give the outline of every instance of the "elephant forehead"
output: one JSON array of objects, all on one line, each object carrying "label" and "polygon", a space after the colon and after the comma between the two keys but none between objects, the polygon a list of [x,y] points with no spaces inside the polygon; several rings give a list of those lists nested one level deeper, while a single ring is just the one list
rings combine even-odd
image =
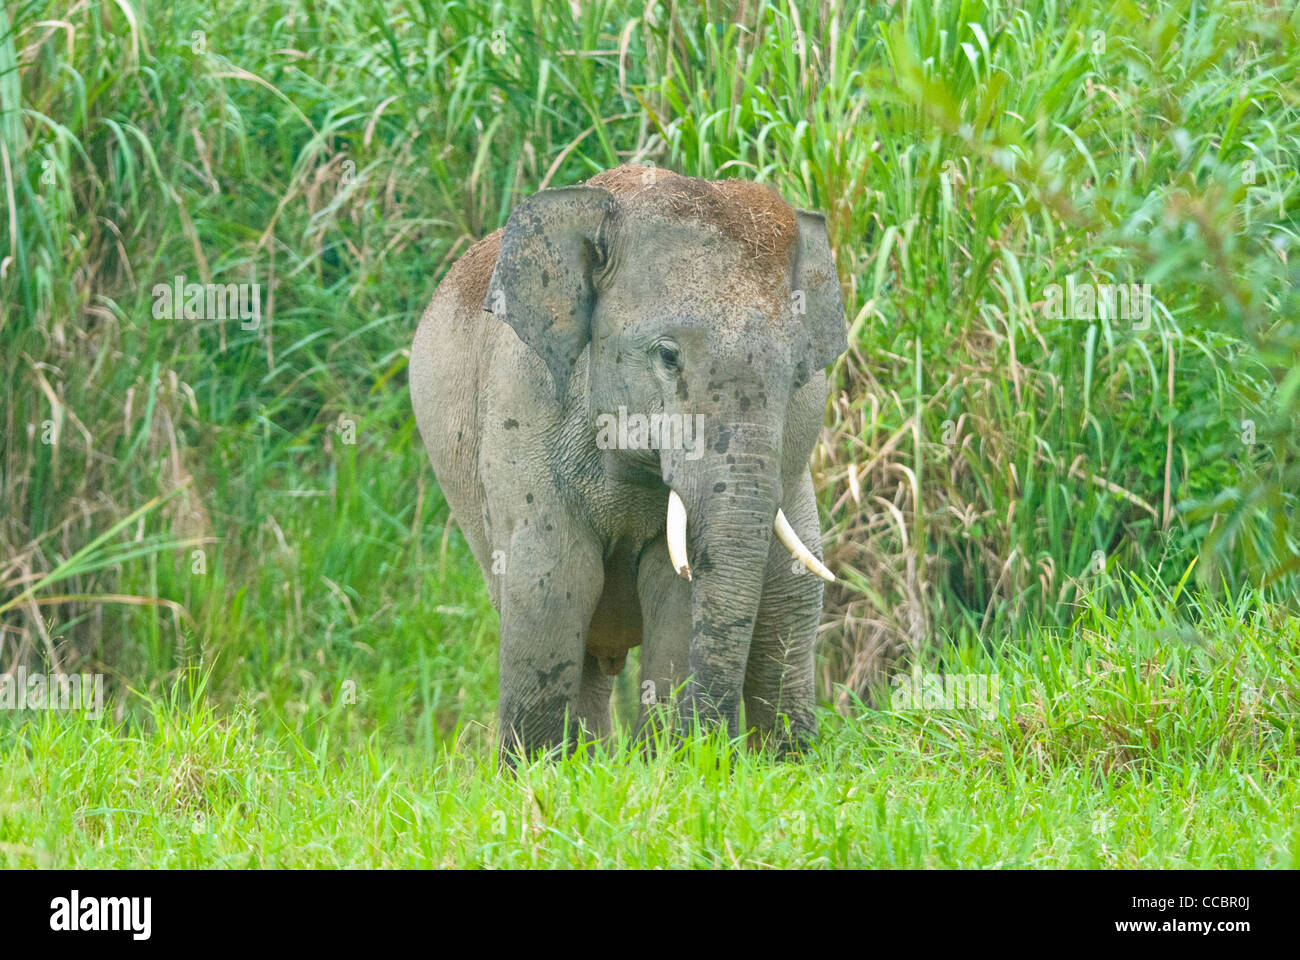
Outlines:
[{"label": "elephant forehead", "polygon": [[757,266],[777,270],[788,267],[798,238],[798,228],[793,209],[769,186],[740,180],[711,181],[686,177],[670,177],[652,182],[642,189],[621,198],[620,205],[630,218],[655,217],[667,220],[708,226],[737,243]]},{"label": "elephant forehead", "polygon": [[663,285],[639,284],[616,286],[598,301],[599,324],[608,331],[616,330],[636,339],[661,335],[679,335],[685,345],[705,346],[714,354],[730,351],[748,343],[755,346],[787,339],[784,334],[797,330],[789,311],[789,284],[761,290],[742,274],[727,272],[704,276],[685,265],[679,270],[665,271]]},{"label": "elephant forehead", "polygon": [[603,292],[623,293],[634,301],[675,307],[728,304],[758,308],[767,315],[778,310],[789,291],[793,254],[777,266],[769,257],[756,255],[754,248],[724,234],[709,224],[651,216],[634,219],[623,219],[614,239],[614,269],[603,285]]}]

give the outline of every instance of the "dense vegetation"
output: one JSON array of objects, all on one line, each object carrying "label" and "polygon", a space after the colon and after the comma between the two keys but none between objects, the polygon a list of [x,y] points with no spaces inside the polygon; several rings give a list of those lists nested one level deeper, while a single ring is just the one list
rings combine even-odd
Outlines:
[{"label": "dense vegetation", "polygon": [[[1267,3],[682,3],[306,0],[170,3],[14,1],[0,12],[0,667],[107,673],[111,709],[102,717],[0,716],[0,863],[1162,864],[1289,865],[1294,857],[1300,513],[1300,256],[1300,13]],[[829,563],[843,578],[829,596],[822,664],[826,741],[795,777],[722,743],[694,743],[680,759],[578,758],[497,782],[485,735],[495,707],[495,616],[415,435],[404,379],[415,320],[451,261],[530,192],[629,161],[772,182],[791,202],[827,213],[852,327],[815,458]],[[912,663],[952,673],[999,673],[1004,697],[996,717],[891,709],[887,675]],[[159,316],[155,285],[186,282],[260,284],[259,322]],[[1142,311],[1053,300],[1057,291],[1122,284],[1150,289]]]}]

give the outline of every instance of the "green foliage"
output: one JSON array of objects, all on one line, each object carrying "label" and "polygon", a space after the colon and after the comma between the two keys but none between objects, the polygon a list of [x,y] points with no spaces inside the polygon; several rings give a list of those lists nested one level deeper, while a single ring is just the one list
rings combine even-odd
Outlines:
[{"label": "green foliage", "polygon": [[[0,10],[0,663],[107,672],[121,715],[82,727],[18,726],[7,740],[17,797],[37,778],[33,750],[84,774],[103,802],[30,807],[0,840],[67,864],[104,865],[109,846],[66,850],[54,839],[74,821],[131,841],[121,862],[594,863],[596,839],[646,841],[645,864],[778,863],[1283,865],[1294,848],[1291,787],[1259,778],[1295,762],[1288,717],[1230,700],[1243,657],[1294,706],[1294,623],[1282,610],[1300,594],[1300,304],[1297,300],[1300,14],[1269,3],[1000,3],[470,3],[295,0],[64,5],[22,0]],[[482,772],[495,693],[495,616],[415,435],[403,376],[412,331],[438,280],[466,246],[502,223],[519,197],[629,161],[772,182],[790,201],[826,212],[848,305],[851,350],[834,370],[826,433],[813,457],[831,565],[843,575],[828,612],[822,691],[843,716],[796,790],[817,842],[795,843],[782,827],[789,781],[756,759],[725,752],[742,783],[664,792],[670,768],[622,759],[534,768],[524,780],[550,799],[527,844],[503,847],[483,818],[519,798]],[[1055,693],[1020,706],[1026,727],[859,722],[897,657],[967,656],[984,643]],[[262,322],[155,318],[155,283],[259,283]],[[1151,284],[1150,324],[1114,315],[1052,319],[1047,287],[1071,282]],[[215,833],[189,835],[184,816],[137,824],[112,811],[154,803],[171,812],[187,790],[211,805]],[[969,797],[1008,833],[969,835],[934,812]],[[1155,776],[1208,804],[1171,834]],[[293,845],[363,809],[374,846],[346,831],[308,855]],[[1095,789],[1127,806],[1122,833],[1090,832]],[[848,833],[834,810],[852,790],[868,839]],[[582,830],[555,814],[581,788],[609,807],[571,809]],[[111,770],[119,747],[147,772],[138,788]],[[192,787],[171,784],[171,750],[193,758]],[[259,810],[256,853],[234,841],[247,810]],[[618,802],[646,812],[645,831],[621,826]],[[205,677],[202,697],[171,702],[195,670]],[[1229,823],[1267,812],[1268,837]],[[467,810],[478,833],[454,834]],[[1215,764],[1256,763],[1248,776]]]}]

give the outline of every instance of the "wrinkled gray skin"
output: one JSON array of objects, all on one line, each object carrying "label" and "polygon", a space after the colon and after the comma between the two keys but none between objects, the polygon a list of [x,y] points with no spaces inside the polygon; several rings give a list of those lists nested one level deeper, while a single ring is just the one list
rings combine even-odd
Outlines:
[{"label": "wrinkled gray skin", "polygon": [[[678,689],[679,722],[724,723],[737,736],[742,698],[751,738],[784,750],[814,737],[814,641],[823,605],[823,583],[793,560],[771,532],[778,506],[819,559],[821,541],[808,461],[823,419],[827,388],[823,370],[847,348],[842,299],[822,217],[792,209],[767,188],[738,181],[701,181],[626,165],[579,186],[545,190],[521,202],[504,228],[479,242],[452,267],[422,318],[410,355],[410,388],[418,425],[446,499],[483,572],[500,619],[499,735],[503,748],[531,751],[572,739],[578,721],[600,736],[609,731],[612,678],[622,670],[627,650],[641,643],[642,687],[662,700]],[[703,414],[705,450],[697,460],[689,450],[599,450],[595,417],[623,405],[629,412]],[[669,561],[664,529],[670,485],[685,502],[693,583],[678,576]]]}]

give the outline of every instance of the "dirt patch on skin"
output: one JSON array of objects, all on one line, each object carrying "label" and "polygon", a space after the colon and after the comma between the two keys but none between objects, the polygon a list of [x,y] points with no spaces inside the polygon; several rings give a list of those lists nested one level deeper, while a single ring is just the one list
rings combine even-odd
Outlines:
[{"label": "dirt patch on skin", "polygon": [[459,303],[471,302],[477,307],[481,305],[487,293],[491,276],[495,267],[504,228],[495,231],[473,245],[452,265],[442,283],[446,288],[457,292]]},{"label": "dirt patch on skin", "polygon": [[624,216],[650,215],[710,225],[745,248],[753,265],[761,272],[782,273],[791,263],[798,238],[798,225],[793,208],[770,186],[737,179],[714,181],[681,176],[659,168],[624,165],[594,176],[587,184],[605,188],[618,197]]},{"label": "dirt patch on skin", "polygon": [[[692,221],[710,226],[743,247],[750,262],[760,275],[783,276],[790,266],[798,239],[798,226],[793,208],[770,186],[737,179],[715,181],[681,176],[663,168],[626,164],[593,176],[585,185],[606,189],[618,199],[622,217],[654,216],[666,219]],[[501,228],[471,246],[453,265],[442,283],[458,293],[460,301],[480,304],[485,297],[499,251],[502,232]]]},{"label": "dirt patch on skin", "polygon": [[631,196],[658,182],[668,179],[684,179],[679,175],[666,169],[630,164],[626,164],[603,172],[586,181],[585,185],[604,188],[619,198]]}]

